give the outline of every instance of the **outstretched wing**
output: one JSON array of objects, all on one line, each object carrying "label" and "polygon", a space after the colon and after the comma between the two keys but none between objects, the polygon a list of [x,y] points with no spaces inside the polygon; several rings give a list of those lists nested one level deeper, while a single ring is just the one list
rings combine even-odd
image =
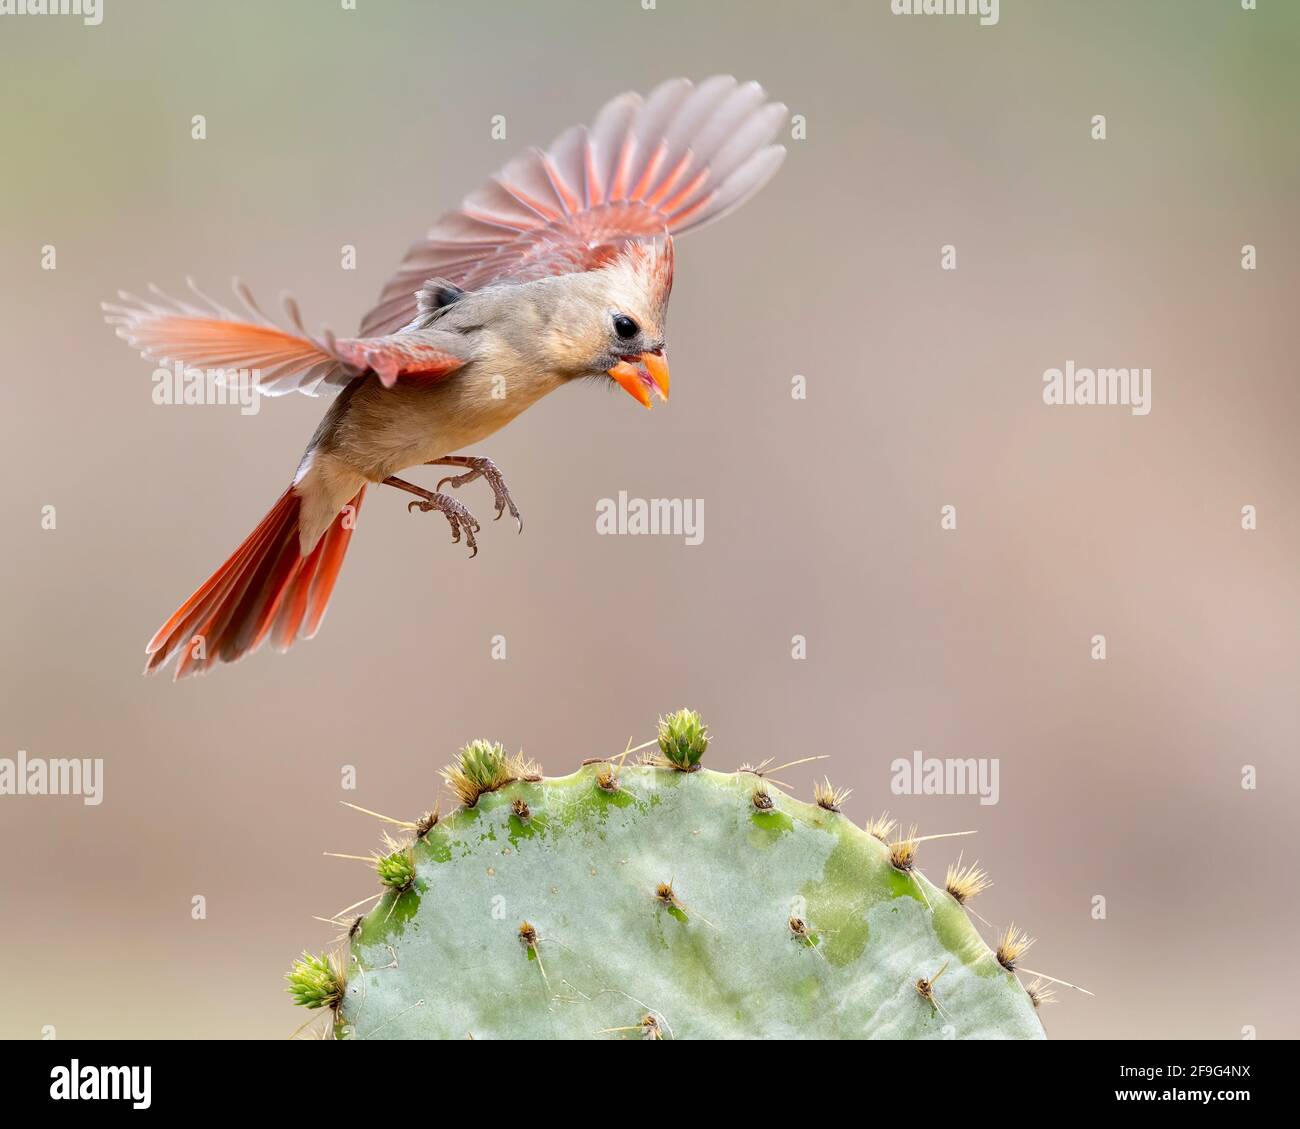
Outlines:
[{"label": "outstretched wing", "polygon": [[317,338],[306,332],[296,302],[287,296],[283,302],[287,318],[297,333],[284,329],[265,316],[245,286],[236,279],[234,290],[246,312],[242,315],[205,296],[190,279],[189,288],[204,305],[173,298],[151,285],[149,301],[123,292],[121,304],[103,303],[107,321],[117,326],[117,334],[151,360],[169,364],[175,362],[221,374],[228,381],[246,373],[258,391],[273,396],[295,391],[314,396],[322,384],[339,387],[371,368],[388,387],[401,375],[438,379],[465,364],[464,343],[457,335],[431,329],[394,337],[336,339],[327,329]]},{"label": "outstretched wing", "polygon": [[454,211],[443,216],[420,242],[414,244],[360,327],[362,336],[390,333],[408,323],[416,313],[416,292],[425,280],[437,275],[467,290],[502,281],[522,281],[599,267],[629,240],[685,232],[720,216],[751,197],[774,174],[786,151],[772,142],[786,117],[785,105],[769,102],[758,83],[739,84],[730,76],[717,76],[695,86],[687,79],[665,81],[644,100],[633,92],[616,97],[600,111],[592,128],[577,126],[560,135],[546,151],[532,149],[519,156]]},{"label": "outstretched wing", "polygon": [[151,284],[149,300],[121,291],[119,303],[102,303],[108,322],[116,326],[117,335],[149,359],[165,364],[178,363],[224,374],[227,380],[241,373],[256,373],[256,387],[265,394],[277,395],[296,390],[314,396],[320,384],[342,386],[361,371],[347,364],[337,353],[333,335],[326,330],[318,340],[306,332],[295,300],[286,296],[283,300],[284,310],[296,333],[280,327],[263,313],[246,287],[236,278],[232,287],[245,312],[234,312],[201,292],[191,279],[186,283],[200,303],[173,298]]}]

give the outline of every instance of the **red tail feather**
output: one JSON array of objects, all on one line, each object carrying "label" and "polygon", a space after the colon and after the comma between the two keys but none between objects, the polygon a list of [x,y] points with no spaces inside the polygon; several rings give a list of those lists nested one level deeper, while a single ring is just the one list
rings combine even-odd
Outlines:
[{"label": "red tail feather", "polygon": [[302,556],[299,544],[300,499],[291,487],[232,555],[170,618],[147,645],[148,662],[145,673],[156,673],[178,652],[176,678],[204,672],[217,662],[232,662],[257,649],[269,635],[276,650],[286,650],[299,638],[310,638],[318,630],[338,574],[365,491],[364,486],[348,506],[340,513],[309,554]]}]

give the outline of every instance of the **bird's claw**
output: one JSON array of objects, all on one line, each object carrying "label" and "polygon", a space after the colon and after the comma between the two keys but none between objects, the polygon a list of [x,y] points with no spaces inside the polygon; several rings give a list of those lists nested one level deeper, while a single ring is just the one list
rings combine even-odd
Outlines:
[{"label": "bird's claw", "polygon": [[475,536],[481,529],[480,523],[468,509],[456,499],[442,493],[436,493],[429,499],[420,498],[408,503],[408,513],[418,510],[427,513],[435,510],[442,513],[448,521],[451,529],[453,543],[460,543],[463,531],[467,546],[470,550],[470,560],[477,555],[478,548]]},{"label": "bird's claw", "polygon": [[494,520],[499,520],[507,509],[518,524],[518,532],[522,532],[523,524],[521,515],[511,496],[500,470],[492,460],[484,458],[474,464],[471,469],[460,475],[443,477],[434,489],[440,491],[446,483],[455,489],[472,482],[481,477],[485,479],[493,490],[496,510]]}]

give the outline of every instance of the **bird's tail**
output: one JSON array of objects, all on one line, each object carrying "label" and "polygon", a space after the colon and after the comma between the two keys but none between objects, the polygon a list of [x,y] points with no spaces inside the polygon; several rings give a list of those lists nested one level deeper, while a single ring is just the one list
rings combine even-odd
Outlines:
[{"label": "bird's tail", "polygon": [[180,606],[148,643],[146,673],[155,673],[179,652],[175,678],[204,672],[217,662],[232,662],[257,649],[268,636],[276,650],[286,650],[299,638],[313,637],[323,617],[343,560],[365,491],[364,485],[305,556],[301,551],[299,533],[300,499],[293,486],[286,490],[266,516],[224,564]]}]

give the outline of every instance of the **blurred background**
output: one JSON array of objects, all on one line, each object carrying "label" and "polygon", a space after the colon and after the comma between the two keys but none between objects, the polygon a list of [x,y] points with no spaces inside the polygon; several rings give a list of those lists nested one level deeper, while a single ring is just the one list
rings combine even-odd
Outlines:
[{"label": "blurred background", "polygon": [[[0,286],[7,377],[0,385],[4,458],[0,756],[104,758],[105,800],[0,796],[0,900],[7,1036],[287,1036],[303,1018],[280,989],[290,959],[336,932],[318,921],[375,888],[363,864],[322,857],[325,850],[367,854],[381,827],[338,801],[412,817],[435,800],[438,768],[475,735],[521,747],[555,774],[651,737],[658,713],[689,703],[713,726],[712,767],[833,754],[783,775],[807,799],[815,769],[854,791],[845,811],[860,822],[885,807],[926,833],[978,829],[977,838],[924,844],[919,862],[937,882],[961,846],[997,883],[976,906],[997,927],[1014,920],[1039,939],[1030,965],[1084,986],[1043,1013],[1050,1036],[1300,1036],[1294,985],[1297,764],[1297,504],[1300,6],[1275,0],[1003,1],[996,27],[969,17],[894,17],[887,0],[828,2],[399,2],[108,2],[101,27],[72,18],[0,16]],[[722,72],[760,81],[807,123],[777,178],[741,212],[680,242],[669,338],[674,398],[651,413],[587,385],[560,390],[479,449],[502,466],[527,525],[486,522],[473,562],[436,515],[411,517],[397,492],[371,490],[326,623],[316,640],[178,684],[140,677],[148,636],[259,520],[289,479],[326,402],[297,396],[239,408],[155,406],[150,364],[113,337],[98,302],[154,282],[175,292],[189,273],[216,295],[237,272],[267,301],[289,288],[312,324],[350,334],[411,241],[526,144],[545,143],[620,91]],[[1152,412],[1043,405],[1042,373],[1066,363],[1152,369]],[[999,757],[1000,799],[890,795],[890,761],[918,749],[933,757]],[[596,535],[595,503],[618,494],[704,499],[704,541]],[[484,519],[492,499],[481,482],[464,499]],[[1092,115],[1107,115],[1107,141],[1091,139]],[[1258,247],[1258,270],[1240,269],[1245,243]],[[958,270],[940,270],[942,245],[955,246]]]}]

